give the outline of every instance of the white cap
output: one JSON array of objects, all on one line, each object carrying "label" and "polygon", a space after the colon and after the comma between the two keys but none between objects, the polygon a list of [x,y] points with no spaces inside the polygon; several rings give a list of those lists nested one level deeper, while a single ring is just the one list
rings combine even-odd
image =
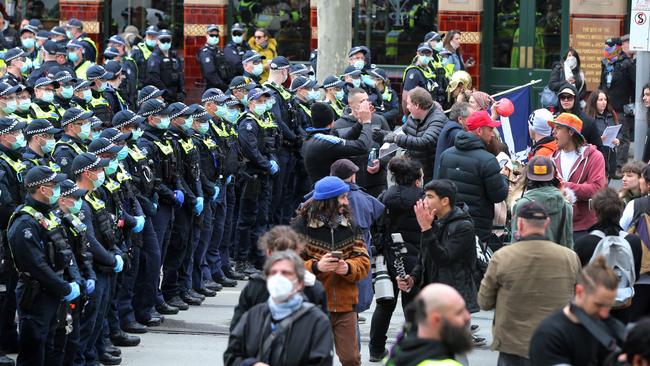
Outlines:
[{"label": "white cap", "polygon": [[530,128],[537,133],[544,136],[548,136],[551,135],[552,129],[548,122],[554,120],[553,114],[548,110],[543,108],[535,110],[529,117],[528,122]]}]

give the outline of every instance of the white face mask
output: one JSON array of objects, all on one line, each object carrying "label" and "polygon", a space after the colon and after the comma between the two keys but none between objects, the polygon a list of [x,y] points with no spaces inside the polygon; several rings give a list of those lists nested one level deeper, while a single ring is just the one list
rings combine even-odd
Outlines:
[{"label": "white face mask", "polygon": [[577,67],[577,61],[576,57],[572,56],[570,56],[566,58],[565,62],[566,66],[567,66],[572,69],[576,67]]},{"label": "white face mask", "polygon": [[267,289],[271,297],[276,303],[280,303],[284,302],[290,298],[293,294],[293,288],[294,286],[291,280],[280,274],[276,274],[267,278]]}]

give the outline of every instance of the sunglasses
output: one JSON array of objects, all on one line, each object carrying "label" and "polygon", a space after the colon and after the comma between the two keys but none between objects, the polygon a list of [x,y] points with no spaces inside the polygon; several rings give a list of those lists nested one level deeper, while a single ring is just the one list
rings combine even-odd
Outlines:
[{"label": "sunglasses", "polygon": [[161,39],[160,42],[163,43],[171,43],[171,40],[169,39]]},{"label": "sunglasses", "polygon": [[261,39],[266,38],[266,36],[255,36],[255,39]]},{"label": "sunglasses", "polygon": [[232,35],[237,36],[242,36],[243,34],[243,32],[238,31],[234,31],[233,30]]},{"label": "sunglasses", "polygon": [[568,95],[564,94],[566,95],[560,95],[559,98],[561,100],[567,101],[569,100],[573,100],[576,98],[572,95]]}]

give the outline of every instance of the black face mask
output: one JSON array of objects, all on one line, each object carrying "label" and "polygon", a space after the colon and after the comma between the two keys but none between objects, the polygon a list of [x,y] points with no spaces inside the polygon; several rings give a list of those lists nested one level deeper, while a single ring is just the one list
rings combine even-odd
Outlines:
[{"label": "black face mask", "polygon": [[469,328],[469,324],[459,327],[454,326],[444,318],[441,331],[441,336],[442,342],[450,353],[457,354],[464,354],[471,350],[473,346],[473,341],[470,329]]}]

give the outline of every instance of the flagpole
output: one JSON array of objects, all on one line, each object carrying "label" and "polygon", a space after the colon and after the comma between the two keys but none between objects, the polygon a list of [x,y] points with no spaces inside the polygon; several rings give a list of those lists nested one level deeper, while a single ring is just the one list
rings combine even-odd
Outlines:
[{"label": "flagpole", "polygon": [[532,80],[528,83],[523,85],[517,86],[510,89],[499,92],[490,96],[492,97],[496,97],[515,91],[521,89],[525,87],[534,85],[539,83],[542,82],[542,78],[537,80]]}]

